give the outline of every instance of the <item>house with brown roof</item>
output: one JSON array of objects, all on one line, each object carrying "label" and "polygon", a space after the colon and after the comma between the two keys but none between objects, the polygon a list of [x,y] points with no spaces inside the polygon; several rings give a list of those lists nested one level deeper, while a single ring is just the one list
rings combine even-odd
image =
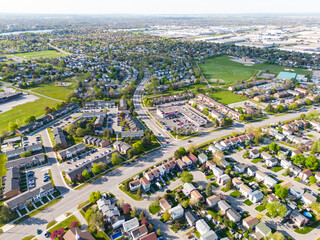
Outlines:
[{"label": "house with brown roof", "polygon": [[244,227],[247,229],[251,229],[255,227],[259,222],[259,221],[256,217],[250,216],[244,219],[243,220],[242,222]]},{"label": "house with brown roof", "polygon": [[195,190],[191,191],[190,195],[192,200],[197,200],[201,202],[204,201],[204,197],[202,196],[198,190]]},{"label": "house with brown roof", "polygon": [[140,238],[140,240],[157,240],[158,239],[155,233],[156,232],[151,232],[153,233],[149,233],[149,234],[145,236]]},{"label": "house with brown roof", "polygon": [[144,190],[144,191],[148,192],[146,191],[150,191],[150,189],[151,185],[149,180],[145,177],[141,177],[143,178],[140,178],[140,182],[142,187]]},{"label": "house with brown roof", "polygon": [[135,191],[138,190],[138,189],[141,185],[140,180],[135,180],[130,182],[129,181],[129,186],[131,191]]},{"label": "house with brown roof", "polygon": [[305,169],[301,171],[298,176],[304,181],[306,181],[311,175],[312,177],[312,173],[311,170],[307,169]]},{"label": "house with brown roof", "polygon": [[187,167],[188,166],[192,165],[193,161],[188,157],[187,156],[183,156],[182,159],[183,162],[186,163]]},{"label": "house with brown roof", "polygon": [[234,186],[238,189],[240,188],[240,187],[243,183],[242,179],[241,181],[240,178],[236,177],[232,179],[232,182]]},{"label": "house with brown roof", "polygon": [[186,166],[186,163],[181,160],[182,159],[177,159],[176,162],[177,166],[182,170],[184,170]]},{"label": "house with brown roof", "polygon": [[189,152],[188,158],[191,159],[192,162],[195,163],[198,161],[198,156],[197,158],[194,154],[190,153]]},{"label": "house with brown roof", "polygon": [[95,240],[95,238],[87,231],[82,231],[77,227],[73,228],[71,228],[63,235],[63,239],[66,240]]},{"label": "house with brown roof", "polygon": [[135,240],[147,235],[148,234],[148,230],[146,226],[144,225],[142,225],[132,230],[131,233],[132,239],[134,239]]},{"label": "house with brown roof", "polygon": [[165,198],[161,198],[159,201],[159,204],[162,210],[165,211],[171,209],[171,205],[170,204]]},{"label": "house with brown roof", "polygon": [[210,207],[215,207],[217,204],[221,199],[219,196],[215,195],[211,196],[207,198],[206,197],[206,202],[208,206],[208,207],[212,208]]}]

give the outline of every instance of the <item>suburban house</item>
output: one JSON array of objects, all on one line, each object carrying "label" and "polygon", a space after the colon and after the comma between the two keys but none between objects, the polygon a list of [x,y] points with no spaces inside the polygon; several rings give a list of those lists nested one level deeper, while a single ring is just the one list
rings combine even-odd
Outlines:
[{"label": "suburban house", "polygon": [[260,171],[257,171],[255,175],[256,180],[259,181],[264,181],[265,177],[266,177],[268,176],[264,173]]},{"label": "suburban house", "polygon": [[302,201],[303,201],[305,205],[309,206],[310,204],[316,202],[317,200],[317,198],[309,193],[307,192],[306,192],[302,195],[301,200]]},{"label": "suburban house", "polygon": [[241,220],[241,216],[238,212],[231,208],[227,210],[226,213],[227,218],[232,221],[236,223],[240,221]]},{"label": "suburban house", "polygon": [[218,196],[216,195],[212,195],[214,196],[211,196],[207,198],[206,197],[206,202],[209,208],[214,207],[218,204],[217,203],[222,199]]},{"label": "suburban house", "polygon": [[227,210],[231,208],[231,206],[224,200],[222,200],[218,202],[218,209],[224,214],[225,214]]},{"label": "suburban house", "polygon": [[285,169],[290,168],[292,166],[292,162],[287,160],[281,160],[280,162],[280,166],[284,168]]},{"label": "suburban house", "polygon": [[256,217],[250,216],[248,217],[244,219],[243,219],[242,223],[243,225],[247,230],[250,229],[254,228],[259,222],[259,221]]},{"label": "suburban house", "polygon": [[198,156],[197,158],[194,154],[190,153],[189,152],[188,158],[194,163],[196,163],[198,160]]},{"label": "suburban house", "polygon": [[267,159],[265,162],[268,167],[273,167],[277,165],[278,165],[278,160],[275,158],[269,158],[271,159]]},{"label": "suburban house", "polygon": [[269,188],[275,187],[273,186],[277,184],[277,181],[274,179],[268,176],[266,176],[264,180],[264,184]]},{"label": "suburban house", "polygon": [[203,153],[202,153],[198,155],[198,159],[201,163],[205,163],[208,159],[207,155],[206,155]]},{"label": "suburban house", "polygon": [[259,153],[258,149],[252,149],[249,151],[250,157],[250,158],[255,159],[255,158],[259,158],[260,156],[260,151]]},{"label": "suburban house", "polygon": [[240,186],[239,189],[239,190],[243,196],[248,197],[250,192],[252,192],[252,189],[248,186],[244,184]]},{"label": "suburban house", "polygon": [[249,166],[247,169],[247,174],[250,176],[255,176],[255,175],[258,170],[259,169],[255,166]]},{"label": "suburban house", "polygon": [[296,197],[297,198],[301,198],[304,193],[304,190],[298,186],[297,185],[293,185],[289,190],[290,194]]},{"label": "suburban house", "polygon": [[129,182],[129,187],[131,191],[136,191],[140,188],[141,184],[139,180],[136,180]]},{"label": "suburban house", "polygon": [[238,163],[234,165],[234,170],[239,173],[244,173],[247,166],[243,164]]},{"label": "suburban house", "polygon": [[211,230],[207,232],[200,236],[200,240],[218,240],[219,238],[215,232]]},{"label": "suburban house", "polygon": [[290,215],[290,218],[294,223],[297,227],[301,227],[308,223],[309,220],[303,215],[298,212],[299,211],[293,210]]},{"label": "suburban house", "polygon": [[187,166],[191,166],[193,163],[193,161],[187,156],[183,156],[182,159],[183,162],[186,163]]},{"label": "suburban house", "polygon": [[136,228],[131,231],[131,236],[133,240],[136,240],[142,237],[147,235],[148,234],[148,230],[146,226],[144,225],[142,225]]},{"label": "suburban house", "polygon": [[249,199],[251,202],[256,203],[262,200],[264,196],[262,192],[258,190],[257,190],[250,192],[248,195]]},{"label": "suburban house", "polygon": [[298,167],[294,165],[290,166],[292,167],[289,167],[290,172],[291,172],[295,175],[297,176],[301,171],[302,170]]},{"label": "suburban house", "polygon": [[157,240],[158,239],[155,233],[156,232],[152,232],[148,234],[147,235],[140,238],[140,240]]},{"label": "suburban house", "polygon": [[121,141],[115,141],[113,144],[114,149],[115,149],[121,153],[126,154],[128,150],[132,148],[131,145],[128,144]]},{"label": "suburban house", "polygon": [[113,216],[110,218],[110,222],[111,224],[113,229],[120,228],[118,227],[122,226],[125,221],[125,217],[123,216]]},{"label": "suburban house", "polygon": [[309,177],[313,175],[312,174],[311,170],[307,169],[305,169],[301,171],[298,175],[301,179],[301,180],[305,181],[308,180]]},{"label": "suburban house", "polygon": [[165,211],[171,209],[171,205],[170,204],[165,198],[161,198],[159,201],[159,205],[163,211]]},{"label": "suburban house", "polygon": [[196,223],[196,227],[197,231],[201,234],[199,235],[202,235],[210,231],[211,229],[208,224],[203,220],[205,219],[201,219],[197,221]]},{"label": "suburban house", "polygon": [[140,182],[142,187],[146,192],[150,190],[151,185],[149,180],[145,177],[141,177],[143,178],[140,178]]},{"label": "suburban house", "polygon": [[[212,165],[210,168],[215,176],[218,177],[222,176],[224,173],[224,171],[220,169],[220,168],[215,165]],[[208,163],[209,162],[211,161],[207,161],[207,165]]]},{"label": "suburban house", "polygon": [[70,228],[63,236],[63,239],[66,240],[73,240],[77,239],[86,240],[95,240],[95,238],[87,231],[83,231],[81,230],[77,227],[72,227],[74,228]]},{"label": "suburban house", "polygon": [[242,179],[241,181],[240,178],[236,177],[235,176],[232,180],[232,182],[235,187],[235,188],[239,189],[240,187],[243,183]]},{"label": "suburban house", "polygon": [[5,162],[7,163],[5,164],[7,169],[14,167],[20,168],[25,167],[30,167],[38,164],[42,164],[46,159],[45,160],[45,155],[42,153],[23,158],[16,159]]},{"label": "suburban house", "polygon": [[271,159],[272,157],[269,153],[265,152],[262,152],[261,155],[261,157],[265,160]]},{"label": "suburban house", "polygon": [[226,185],[229,179],[230,179],[229,175],[225,174],[222,175],[217,178],[217,183],[220,185]]},{"label": "suburban house", "polygon": [[258,240],[259,239],[263,239],[269,236],[271,232],[271,230],[265,223],[261,222],[257,224],[255,228],[255,234]]},{"label": "suburban house", "polygon": [[188,225],[192,227],[195,226],[196,223],[198,219],[197,216],[190,211],[186,211],[185,216],[186,219],[188,223]]},{"label": "suburban house", "polygon": [[170,209],[169,208],[169,212],[171,216],[173,219],[174,220],[178,219],[184,216],[184,209],[180,204],[175,207]]},{"label": "suburban house", "polygon": [[138,227],[139,227],[139,222],[137,218],[134,218],[129,220],[125,222],[124,222],[122,226],[123,226],[123,232],[128,233],[126,234],[130,234],[132,230]]},{"label": "suburban house", "polygon": [[88,136],[88,135],[83,137],[83,143],[86,144],[94,146],[100,147],[102,148],[107,146],[111,144],[112,143],[108,140],[93,136]]}]

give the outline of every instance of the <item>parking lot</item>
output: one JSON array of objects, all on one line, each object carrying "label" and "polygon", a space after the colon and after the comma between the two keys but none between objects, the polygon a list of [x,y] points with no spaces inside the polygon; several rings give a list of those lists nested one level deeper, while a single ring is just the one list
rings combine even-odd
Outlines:
[{"label": "parking lot", "polygon": [[47,166],[43,167],[35,168],[28,170],[26,170],[26,177],[28,189],[29,190],[40,187],[50,181],[49,170],[50,168]]},{"label": "parking lot", "polygon": [[101,157],[104,154],[108,152],[111,152],[111,147],[107,147],[102,149],[92,148],[88,151],[80,155],[76,156],[71,159],[67,161],[62,163],[60,166],[60,170],[66,172],[70,171],[75,168],[78,167],[87,162],[94,159],[95,158]]}]

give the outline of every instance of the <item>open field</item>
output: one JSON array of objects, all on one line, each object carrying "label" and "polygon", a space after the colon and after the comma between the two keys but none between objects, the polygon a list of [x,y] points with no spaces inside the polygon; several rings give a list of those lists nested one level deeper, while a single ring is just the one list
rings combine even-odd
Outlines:
[{"label": "open field", "polygon": [[205,63],[200,63],[199,66],[202,72],[207,80],[214,79],[223,79],[226,84],[230,84],[235,83],[238,81],[242,81],[250,79],[253,76],[260,70],[265,72],[266,71],[272,73],[277,74],[281,71],[285,71],[285,69],[293,69],[296,73],[301,74],[306,74],[310,73],[305,69],[301,69],[276,65],[266,64],[256,64],[252,66],[246,66],[240,63],[235,62],[230,60],[230,57],[225,55],[225,56],[218,57],[205,60]]},{"label": "open field", "polygon": [[247,98],[243,96],[238,95],[229,91],[218,91],[216,92],[211,94],[210,96],[216,100],[222,103],[223,104],[229,104],[243,101],[247,100]]},{"label": "open field", "polygon": [[247,80],[258,72],[256,69],[250,69],[250,67],[247,67],[242,64],[229,60],[229,56],[222,56],[220,57],[212,58],[205,61],[207,63],[200,63],[199,66],[203,74],[208,81],[211,79],[223,79],[227,85],[228,84],[234,83],[238,81],[242,81]]},{"label": "open field", "polygon": [[26,59],[37,58],[41,58],[39,57],[46,58],[52,58],[57,57],[66,56],[66,55],[56,51],[52,50],[47,50],[49,51],[44,51],[32,52],[24,53],[12,54],[12,56],[14,56]]},{"label": "open field", "polygon": [[53,98],[61,100],[67,100],[68,98],[68,94],[72,93],[74,90],[74,85],[62,87],[58,86],[50,85],[49,86],[45,86],[36,88],[31,90],[33,92],[37,93]]},{"label": "open field", "polygon": [[45,112],[45,107],[50,107],[54,106],[59,102],[50,99],[38,96],[40,99],[33,102],[31,102],[20,105],[13,107],[13,109],[0,114],[0,131],[4,130],[8,130],[9,124],[10,122],[14,122],[19,121],[19,124],[23,124],[24,120],[28,117],[33,116],[38,117],[44,114]]}]

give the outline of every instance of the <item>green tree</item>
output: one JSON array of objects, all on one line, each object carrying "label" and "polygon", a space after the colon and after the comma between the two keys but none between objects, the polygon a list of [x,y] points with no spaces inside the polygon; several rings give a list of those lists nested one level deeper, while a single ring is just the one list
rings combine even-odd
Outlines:
[{"label": "green tree", "polygon": [[319,220],[320,218],[320,204],[319,202],[315,202],[311,204],[310,203],[310,207],[316,215]]},{"label": "green tree", "polygon": [[267,210],[270,215],[274,217],[281,216],[279,217],[284,217],[287,211],[287,210],[286,206],[280,203],[281,202],[274,201],[272,202],[267,204],[266,207]]},{"label": "green tree", "polygon": [[309,179],[309,180],[311,184],[315,184],[317,181],[315,177],[314,176],[310,176]]},{"label": "green tree", "polygon": [[209,197],[213,195],[212,186],[211,182],[209,182],[206,187],[206,191],[204,192],[206,192],[206,196]]},{"label": "green tree", "polygon": [[269,236],[269,239],[276,240],[285,240],[285,238],[282,233],[278,232],[273,232],[275,233],[271,233]]},{"label": "green tree", "polygon": [[142,195],[141,187],[139,187],[136,194],[139,199],[141,199]]},{"label": "green tree", "polygon": [[89,201],[92,203],[96,203],[97,201],[97,200],[101,199],[102,195],[101,195],[100,191],[96,191],[98,192],[92,192],[89,197]]},{"label": "green tree", "polygon": [[184,171],[183,171],[181,175],[181,181],[184,183],[191,183],[193,180],[193,176],[190,172]]},{"label": "green tree", "polygon": [[92,173],[95,174],[99,174],[101,170],[100,167],[100,165],[96,163],[92,166]]},{"label": "green tree", "polygon": [[164,213],[164,216],[163,214],[162,218],[165,222],[169,220],[171,216],[168,210],[167,209]]},{"label": "green tree", "polygon": [[230,177],[226,185],[226,189],[231,190],[233,187],[232,180]]},{"label": "green tree", "polygon": [[89,226],[94,229],[93,230],[97,229],[98,230],[102,230],[104,229],[104,225],[103,214],[99,211],[97,212],[93,212],[93,214],[91,214],[89,221]]},{"label": "green tree", "polygon": [[284,199],[287,198],[289,191],[290,190],[286,187],[281,186],[280,184],[277,184],[274,186],[275,190],[275,195],[280,198]]},{"label": "green tree", "polygon": [[111,161],[113,165],[117,165],[121,163],[122,163],[122,157],[118,154],[120,153],[115,152],[117,153],[113,153],[111,157]]},{"label": "green tree", "polygon": [[298,154],[300,155],[295,155],[293,158],[293,163],[296,165],[300,166],[304,165],[305,161],[306,160],[304,155],[302,154]]},{"label": "green tree", "polygon": [[34,116],[29,116],[25,121],[26,124],[29,124],[35,121],[36,121],[36,117]]},{"label": "green tree", "polygon": [[316,141],[316,143],[315,141],[311,147],[311,151],[317,153],[319,153],[320,151],[320,141]]},{"label": "green tree", "polygon": [[156,233],[158,237],[162,236],[162,233],[160,229],[159,230],[158,228]]},{"label": "green tree", "polygon": [[315,157],[311,155],[310,155],[306,158],[305,163],[305,165],[307,169],[314,170],[318,169],[319,165],[319,160]]},{"label": "green tree", "polygon": [[143,153],[145,150],[141,141],[138,141],[131,146],[137,149],[136,150],[139,152],[137,153]]},{"label": "green tree", "polygon": [[131,217],[133,218],[137,217],[137,210],[135,207],[130,213]]},{"label": "green tree", "polygon": [[90,172],[86,169],[82,172],[82,175],[87,181],[90,177]]},{"label": "green tree", "polygon": [[187,208],[189,204],[190,200],[191,199],[187,199],[183,201],[182,204],[183,208]]}]

